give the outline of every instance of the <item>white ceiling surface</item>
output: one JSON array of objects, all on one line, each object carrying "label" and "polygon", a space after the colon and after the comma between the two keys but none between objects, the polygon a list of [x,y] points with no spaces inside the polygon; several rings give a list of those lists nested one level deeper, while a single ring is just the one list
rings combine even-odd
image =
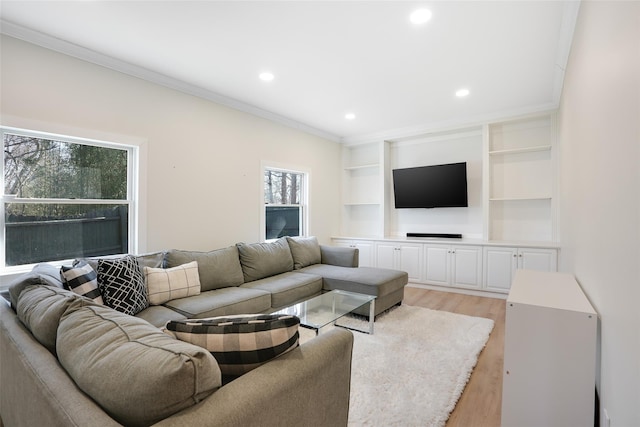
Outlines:
[{"label": "white ceiling surface", "polygon": [[[385,1],[5,1],[0,2],[1,32],[197,95],[345,143],[407,136],[439,128],[475,123],[500,116],[533,112],[557,107],[579,2],[575,1],[427,1],[423,2]],[[422,6],[434,13],[430,21],[420,26],[409,23],[409,13]],[[272,82],[259,81],[258,74],[268,69],[276,76]],[[470,89],[470,96],[460,99],[454,92],[463,87]],[[344,119],[349,111],[357,115],[353,121]]]}]

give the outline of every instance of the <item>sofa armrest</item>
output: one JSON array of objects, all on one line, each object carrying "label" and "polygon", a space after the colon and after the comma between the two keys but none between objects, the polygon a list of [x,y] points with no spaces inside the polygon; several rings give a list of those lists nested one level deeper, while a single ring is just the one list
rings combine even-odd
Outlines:
[{"label": "sofa armrest", "polygon": [[13,311],[4,301],[0,301],[0,413],[5,426],[90,426],[113,427],[121,425],[107,415],[92,399],[81,391],[58,362],[55,356],[39,343],[19,320]]},{"label": "sofa armrest", "polygon": [[279,426],[346,426],[348,421],[353,335],[347,330],[336,328],[314,338],[297,348],[255,369],[222,387],[197,405],[186,409],[156,424],[156,426],[177,426],[194,425],[206,427],[225,426],[258,426],[262,427]]},{"label": "sofa armrest", "polygon": [[321,263],[326,264],[345,267],[358,267],[359,263],[359,249],[357,248],[320,245],[321,255]]}]

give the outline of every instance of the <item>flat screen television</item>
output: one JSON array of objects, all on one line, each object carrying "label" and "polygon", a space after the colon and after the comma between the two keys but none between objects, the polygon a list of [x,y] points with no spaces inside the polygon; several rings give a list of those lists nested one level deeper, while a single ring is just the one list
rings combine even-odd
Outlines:
[{"label": "flat screen television", "polygon": [[458,163],[396,169],[392,171],[393,177],[395,208],[426,208],[449,207],[468,207],[466,162]]}]

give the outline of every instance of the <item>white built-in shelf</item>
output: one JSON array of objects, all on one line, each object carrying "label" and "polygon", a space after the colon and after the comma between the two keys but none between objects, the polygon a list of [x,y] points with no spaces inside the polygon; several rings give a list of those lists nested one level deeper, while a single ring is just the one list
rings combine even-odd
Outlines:
[{"label": "white built-in shelf", "polygon": [[540,145],[542,146],[537,146],[520,148],[500,150],[489,151],[489,155],[502,155],[511,154],[528,153],[542,151],[547,151],[551,150],[552,146],[550,145]]},{"label": "white built-in shelf", "polygon": [[379,166],[378,162],[373,164],[369,164],[353,166],[348,166],[344,168],[345,170],[350,171],[358,170],[369,169],[378,168]]}]

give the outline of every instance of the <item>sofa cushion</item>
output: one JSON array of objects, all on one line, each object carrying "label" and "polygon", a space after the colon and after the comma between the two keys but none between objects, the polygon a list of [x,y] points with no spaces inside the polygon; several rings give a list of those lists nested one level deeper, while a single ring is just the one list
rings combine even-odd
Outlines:
[{"label": "sofa cushion", "polygon": [[258,367],[268,361],[293,349],[298,346],[299,336],[298,326],[301,321],[294,315],[270,315],[260,314],[251,316],[247,315],[220,317],[205,319],[192,319],[168,322],[166,330],[173,333],[177,339],[203,347],[210,351],[217,361],[223,375],[238,376]]},{"label": "sofa cushion", "polygon": [[240,257],[240,262],[244,276],[244,282],[249,282],[293,270],[293,260],[289,246],[285,236],[273,242],[257,243],[247,244],[239,243],[237,245]]},{"label": "sofa cushion", "polygon": [[256,289],[248,289],[236,287],[229,287],[203,292],[199,295],[187,298],[168,301],[165,305],[188,318],[206,318],[216,316],[229,315],[241,313],[259,313],[268,311],[271,307],[271,294],[267,291]]},{"label": "sofa cushion", "polygon": [[[141,272],[143,272],[143,267],[146,266],[154,268],[161,268],[165,267],[165,252],[161,251],[156,252],[138,255],[126,255],[134,258],[139,266]],[[98,265],[100,259],[111,259],[111,260],[124,258],[122,256],[118,256],[114,257],[97,257],[78,259],[73,262],[84,261],[88,263],[93,269],[97,271]]]},{"label": "sofa cushion", "polygon": [[15,309],[20,293],[27,287],[34,285],[47,285],[63,289],[64,286],[61,280],[59,268],[49,264],[38,264],[33,268],[31,272],[19,275],[9,283],[9,296],[12,305]]},{"label": "sofa cushion", "polygon": [[175,267],[193,261],[198,261],[198,269],[201,286],[201,290],[205,291],[227,287],[241,285],[244,280],[237,249],[234,245],[226,248],[205,252],[176,250],[174,249],[167,252],[166,257],[168,268]]},{"label": "sofa cushion", "polygon": [[123,425],[138,426],[150,425],[200,401],[221,386],[221,375],[215,359],[203,348],[173,339],[145,321],[102,306],[93,306],[80,309],[63,316],[58,329],[57,353],[60,363],[81,389],[98,403],[106,412]]},{"label": "sofa cushion", "polygon": [[322,276],[308,274],[304,274],[296,272],[287,272],[278,275],[254,281],[241,285],[241,288],[262,290],[271,293],[271,308],[278,308],[291,305],[303,299],[308,299],[321,293],[323,286]]},{"label": "sofa cushion", "polygon": [[118,259],[100,259],[98,263],[98,284],[106,305],[114,309],[127,314],[134,315],[139,312],[148,307],[149,303],[147,298],[144,277],[139,269],[137,261],[132,256],[128,256]]},{"label": "sofa cushion", "polygon": [[159,268],[143,267],[149,304],[154,305],[159,305],[171,300],[200,294],[200,285],[197,262],[194,261],[180,266],[165,269]]},{"label": "sofa cushion", "polygon": [[57,331],[60,320],[64,313],[69,310],[75,310],[88,305],[96,305],[91,300],[82,297],[71,291],[47,285],[35,285],[25,288],[18,298],[16,309],[17,315],[20,320],[38,341],[52,353],[56,352]]},{"label": "sofa cushion", "polygon": [[320,246],[315,236],[309,237],[286,237],[292,254],[295,270],[312,265],[321,263],[321,253]]},{"label": "sofa cushion", "polygon": [[73,266],[62,266],[61,271],[61,275],[65,282],[66,288],[78,294],[86,297],[101,305],[104,304],[102,296],[98,287],[97,277],[97,273],[89,264],[82,260],[74,262]]},{"label": "sofa cushion", "polygon": [[180,320],[185,319],[188,317],[176,311],[162,305],[150,305],[149,307],[136,314],[135,317],[142,319],[159,328],[163,328],[168,321],[173,320]]},{"label": "sofa cushion", "polygon": [[322,264],[317,264],[295,271],[299,272],[318,275],[323,277],[323,286],[325,291],[337,289],[381,297],[403,288],[408,283],[408,274],[404,271],[388,269],[365,267],[353,268]]}]

